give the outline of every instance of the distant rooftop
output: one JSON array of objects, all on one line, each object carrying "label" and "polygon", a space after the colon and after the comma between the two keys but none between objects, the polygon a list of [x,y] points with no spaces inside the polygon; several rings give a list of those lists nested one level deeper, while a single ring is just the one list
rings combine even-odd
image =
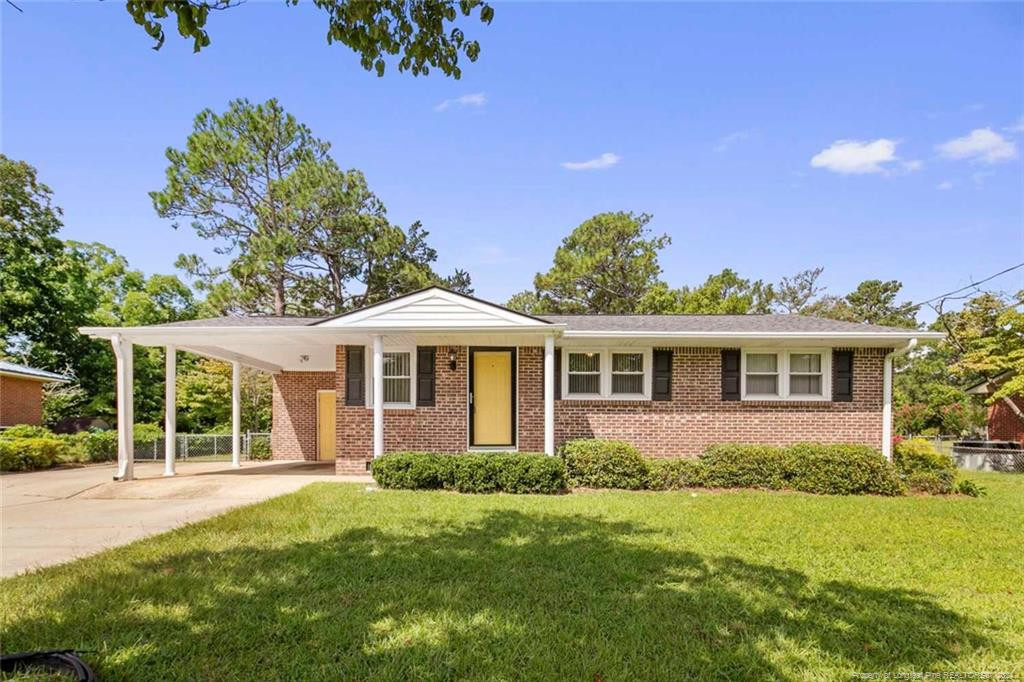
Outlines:
[{"label": "distant rooftop", "polygon": [[70,382],[69,378],[63,375],[35,368],[6,361],[0,360],[0,375],[11,375],[48,382]]}]

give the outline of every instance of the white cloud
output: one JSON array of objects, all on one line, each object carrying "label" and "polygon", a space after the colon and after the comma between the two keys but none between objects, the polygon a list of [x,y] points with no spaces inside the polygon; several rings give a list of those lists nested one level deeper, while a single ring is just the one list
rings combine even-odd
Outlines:
[{"label": "white cloud", "polygon": [[972,182],[977,186],[982,186],[989,177],[995,175],[995,171],[977,171],[971,174],[971,178]]},{"label": "white cloud", "polygon": [[[851,140],[839,140],[817,154],[810,161],[811,167],[822,168],[842,174],[888,173],[892,167],[883,165],[898,161],[895,151],[897,142],[889,139],[881,138],[870,142]],[[905,170],[916,170],[919,166],[912,168],[906,166],[917,164],[921,162],[907,162],[904,166]]]},{"label": "white cloud", "polygon": [[596,158],[579,162],[564,162],[560,165],[565,169],[574,171],[585,170],[600,170],[609,168],[617,164],[621,161],[621,156],[607,151]]},{"label": "white cloud", "polygon": [[1016,143],[1004,137],[990,128],[980,128],[972,131],[966,136],[954,139],[937,146],[939,153],[946,158],[955,159],[961,159],[992,164],[1015,159],[1018,155]]},{"label": "white cloud", "polygon": [[435,111],[441,112],[453,107],[481,107],[485,105],[487,100],[486,94],[482,92],[463,95],[459,97],[445,100],[441,102],[434,107]]},{"label": "white cloud", "polygon": [[910,160],[908,161],[901,162],[902,169],[906,172],[912,172],[920,170],[924,167],[924,162],[920,160]]},{"label": "white cloud", "polygon": [[719,152],[727,151],[730,147],[739,142],[747,140],[751,138],[751,134],[746,131],[737,131],[720,138],[714,148],[714,151]]},{"label": "white cloud", "polygon": [[1009,126],[1004,127],[1003,130],[1012,133],[1020,133],[1024,132],[1024,116],[1021,116],[1016,123]]},{"label": "white cloud", "polygon": [[943,181],[936,185],[936,189],[944,191],[951,190],[955,185],[950,181]]}]

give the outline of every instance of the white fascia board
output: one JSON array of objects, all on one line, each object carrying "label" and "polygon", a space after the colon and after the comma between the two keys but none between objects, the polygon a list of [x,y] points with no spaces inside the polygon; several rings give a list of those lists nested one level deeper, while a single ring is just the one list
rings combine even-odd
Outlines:
[{"label": "white fascia board", "polygon": [[167,339],[168,343],[174,340],[233,336],[237,335],[263,337],[294,335],[298,334],[312,338],[326,338],[375,334],[416,333],[486,333],[490,332],[536,334],[540,332],[561,333],[567,326],[563,324],[551,324],[543,326],[527,327],[522,325],[502,326],[486,325],[474,327],[434,325],[354,327],[290,326],[258,327],[185,327],[173,328],[151,327],[81,327],[77,331],[90,337],[108,339],[116,333],[127,339]]},{"label": "white fascia board", "polygon": [[736,340],[762,340],[766,341],[816,339],[842,341],[846,340],[855,341],[895,341],[915,338],[923,340],[934,340],[943,339],[946,335],[940,332],[795,332],[777,332],[773,333],[755,332],[722,332],[718,333],[700,332],[625,331],[593,331],[569,330],[564,332],[563,337],[567,339],[627,339],[631,338],[648,339]]},{"label": "white fascia board", "polygon": [[0,370],[0,376],[5,376],[25,380],[36,381],[40,383],[70,383],[71,379],[64,377],[54,378],[48,377],[44,377],[37,375],[27,374]]}]

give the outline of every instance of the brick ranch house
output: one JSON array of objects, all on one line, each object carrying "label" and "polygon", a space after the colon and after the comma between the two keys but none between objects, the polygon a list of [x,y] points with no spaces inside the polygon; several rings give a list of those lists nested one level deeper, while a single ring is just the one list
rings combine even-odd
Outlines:
[{"label": "brick ranch house", "polygon": [[[479,449],[554,452],[561,443],[581,436],[628,440],[650,457],[692,457],[716,442],[783,444],[804,441],[863,443],[890,453],[892,356],[937,333],[787,315],[526,315],[482,300],[433,287],[347,313],[327,318],[229,317],[132,328],[83,328],[82,333],[111,340],[118,362],[120,448],[131,449],[131,350],[133,343],[191,352],[232,362],[235,369],[234,423],[237,465],[239,424],[238,375],[243,364],[273,373],[272,457],[279,459],[335,460],[337,473],[365,473],[374,456],[401,450],[460,452]],[[175,352],[168,352],[167,404],[173,405]],[[166,429],[169,440],[174,431],[174,410],[169,410]],[[122,474],[130,477],[131,457],[122,456]],[[173,473],[173,458],[167,458],[167,473]]]},{"label": "brick ranch house", "polygon": [[31,367],[0,360],[0,429],[20,424],[37,425],[42,424],[42,408],[43,386],[50,383],[66,383],[70,380],[62,375]]}]

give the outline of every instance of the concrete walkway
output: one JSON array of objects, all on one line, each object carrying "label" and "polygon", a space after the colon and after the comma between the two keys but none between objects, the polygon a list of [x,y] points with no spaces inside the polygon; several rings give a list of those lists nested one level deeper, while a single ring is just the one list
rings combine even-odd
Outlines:
[{"label": "concrete walkway", "polygon": [[80,557],[222,513],[234,507],[253,503],[295,491],[313,481],[373,483],[368,476],[351,477],[334,475],[333,462],[247,462],[237,471],[224,462],[180,463],[175,478],[162,477],[163,463],[135,463],[136,480],[124,483],[112,481],[115,466],[96,466],[0,475],[0,515],[3,519],[0,540],[0,576],[7,576]]}]

